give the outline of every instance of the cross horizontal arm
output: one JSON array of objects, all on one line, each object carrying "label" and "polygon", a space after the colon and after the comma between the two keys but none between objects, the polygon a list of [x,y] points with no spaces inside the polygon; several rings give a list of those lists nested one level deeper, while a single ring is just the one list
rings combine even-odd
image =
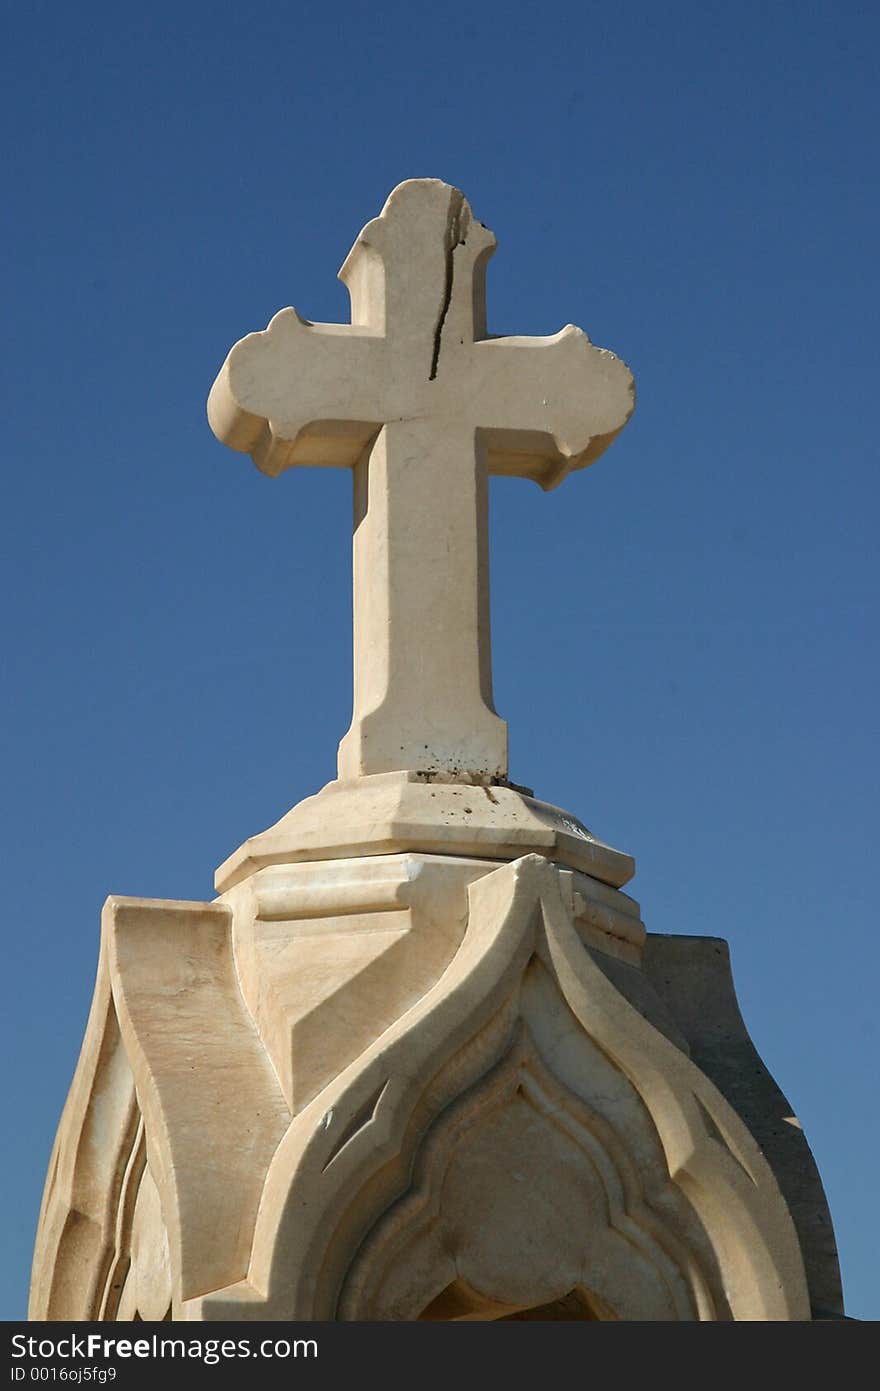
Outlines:
[{"label": "cross horizontal arm", "polygon": [[611,352],[595,348],[583,331],[569,324],[555,336],[490,338],[473,344],[468,354],[467,389],[474,402],[475,423],[485,432],[490,472],[531,477],[546,489],[557,486],[568,473],[594,462],[626,424],[636,404],[633,377],[624,363]]},{"label": "cross horizontal arm", "polygon": [[216,436],[236,450],[250,454],[261,470],[274,477],[292,465],[353,466],[363,449],[377,433],[385,417],[386,345],[384,338],[369,328],[330,324],[312,324],[289,307],[276,314],[265,331],[246,335],[230,352],[208,398],[208,419]]}]

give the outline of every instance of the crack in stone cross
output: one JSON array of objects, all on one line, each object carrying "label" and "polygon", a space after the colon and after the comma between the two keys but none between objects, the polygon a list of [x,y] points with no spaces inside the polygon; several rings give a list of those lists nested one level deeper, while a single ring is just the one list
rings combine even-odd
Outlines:
[{"label": "crack in stone cross", "polygon": [[507,778],[507,727],[492,705],[488,578],[488,474],[527,476],[548,489],[597,458],[626,424],[634,408],[634,385],[626,365],[570,324],[551,337],[492,337],[486,331],[485,270],[496,239],[473,215],[461,192],[437,180],[410,180],[393,190],[380,216],[366,225],[339,272],[352,298],[351,325],[309,323],[289,307],[277,313],[265,331],[250,334],[233,347],[211,390],[207,409],[214,434],[272,477],[295,465],[352,467],[354,475],[354,705],[352,723],[338,750],[341,779],[411,769],[489,783]]}]

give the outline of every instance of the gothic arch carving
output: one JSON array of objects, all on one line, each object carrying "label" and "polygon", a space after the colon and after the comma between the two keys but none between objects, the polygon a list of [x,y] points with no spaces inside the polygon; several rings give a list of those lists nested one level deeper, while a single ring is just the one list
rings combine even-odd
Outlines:
[{"label": "gothic arch carving", "polygon": [[[491,1072],[438,1117],[419,1149],[410,1190],[381,1217],[354,1260],[343,1290],[338,1316],[344,1319],[415,1319],[453,1287],[464,1290],[478,1317],[479,1307],[510,1312],[558,1303],[572,1290],[589,1290],[589,1303],[623,1319],[691,1319],[728,1314],[717,1267],[708,1275],[663,1217],[647,1206],[635,1166],[624,1144],[598,1115],[559,1083],[542,1063],[526,1026],[516,1030],[510,1050]],[[711,1266],[711,1246],[701,1253]]]},{"label": "gothic arch carving", "polygon": [[[425,1137],[451,1126],[461,1098],[511,1054],[534,1090],[561,1086],[557,1073],[567,1068],[564,1042],[550,1066],[531,1038],[528,1059],[514,1039],[524,1039],[523,1020],[528,1013],[529,963],[536,958],[589,1045],[638,1098],[662,1157],[669,1191],[665,1210],[641,1226],[642,1240],[678,1292],[669,1296],[670,1317],[788,1319],[809,1317],[802,1262],[793,1227],[775,1180],[743,1124],[703,1074],[629,1005],[594,962],[576,932],[558,870],[539,856],[526,856],[472,884],[470,919],[461,949],[438,983],[293,1120],[269,1167],[247,1280],[193,1302],[192,1317],[331,1319],[358,1310],[357,1261],[366,1261],[383,1215],[406,1198],[413,1172],[429,1172]],[[645,1141],[623,1107],[618,1149],[636,1146],[640,1169]],[[612,1167],[619,1176],[627,1165],[619,1158]],[[638,1205],[622,1209],[631,1221]],[[682,1297],[678,1277],[690,1294]]]}]

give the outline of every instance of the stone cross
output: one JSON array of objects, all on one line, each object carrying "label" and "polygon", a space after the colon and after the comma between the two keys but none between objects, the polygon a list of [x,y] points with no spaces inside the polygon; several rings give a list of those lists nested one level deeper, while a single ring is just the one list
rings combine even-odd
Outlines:
[{"label": "stone cross", "polygon": [[551,337],[492,337],[486,330],[485,269],[496,243],[459,191],[437,180],[411,180],[394,189],[381,214],[363,229],[339,273],[351,297],[351,325],[308,323],[290,307],[277,313],[264,332],[250,334],[234,346],[210,391],[209,421],[218,439],[249,455],[271,477],[294,465],[352,467],[354,474],[354,706],[352,724],[339,749],[339,777],[347,779],[399,770],[422,770],[488,783],[507,779],[507,727],[492,705],[488,583],[487,474],[523,475],[548,489],[597,458],[626,424],[634,405],[634,386],[628,367],[571,324]]}]

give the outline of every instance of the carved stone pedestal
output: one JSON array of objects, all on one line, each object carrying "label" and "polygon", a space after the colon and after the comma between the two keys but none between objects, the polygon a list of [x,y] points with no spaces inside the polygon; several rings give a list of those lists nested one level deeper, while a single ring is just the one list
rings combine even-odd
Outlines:
[{"label": "carved stone pedestal", "polygon": [[[646,938],[637,904],[620,889],[533,852],[509,861],[406,851],[263,866],[239,880],[212,904],[108,899],[93,1010],[51,1163],[34,1262],[32,1319],[809,1319],[811,1298],[825,1310],[840,1303],[829,1218],[804,1139],[739,1023],[722,944],[707,938]],[[467,802],[485,800],[485,789],[468,787]]]}]

